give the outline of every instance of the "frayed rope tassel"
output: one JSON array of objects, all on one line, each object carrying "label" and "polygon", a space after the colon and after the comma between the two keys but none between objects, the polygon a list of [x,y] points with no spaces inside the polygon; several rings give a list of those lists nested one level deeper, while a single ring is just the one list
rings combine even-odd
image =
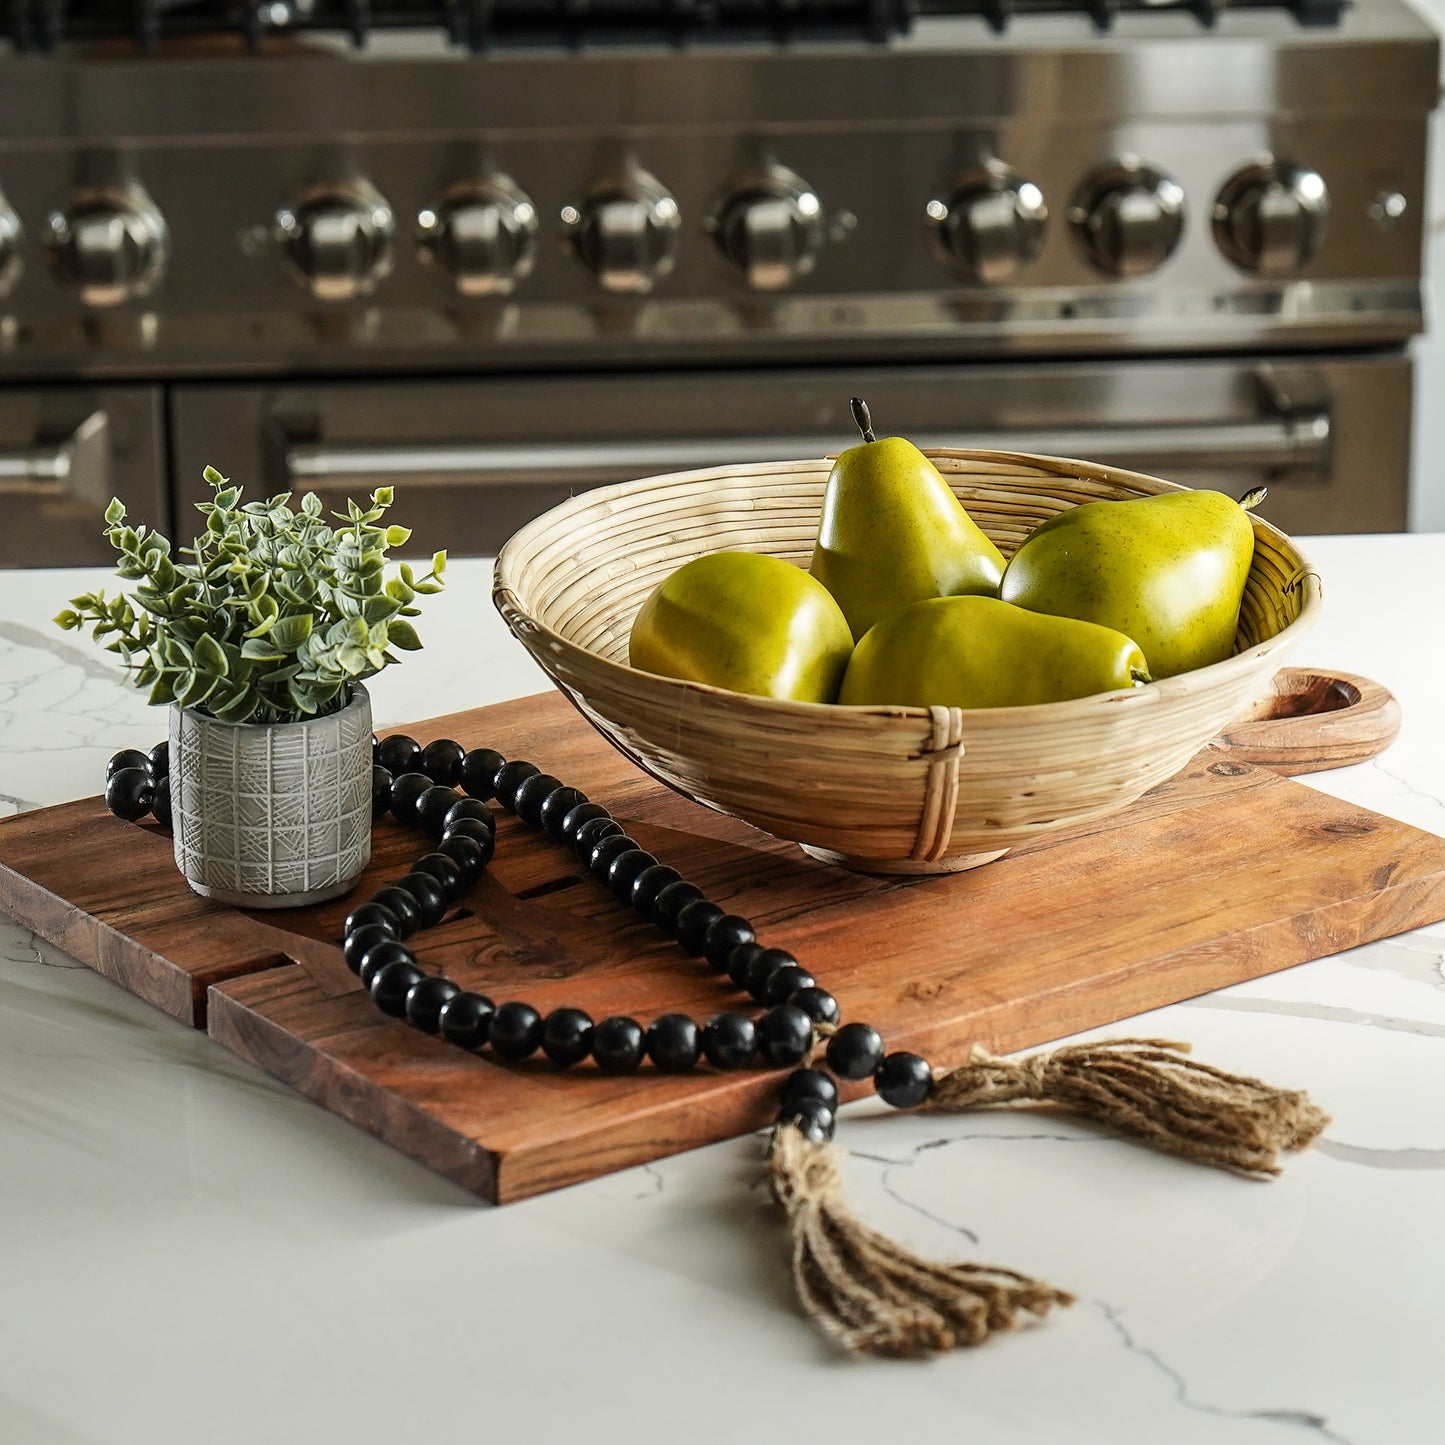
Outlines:
[{"label": "frayed rope tassel", "polygon": [[1187,1059],[1189,1045],[1153,1039],[1124,1039],[1072,1045],[1014,1060],[996,1057],[976,1048],[970,1062],[937,1076],[924,1109],[954,1111],[1022,1103],[1052,1105],[1103,1122],[1162,1151],[1255,1178],[1279,1174],[1278,1153],[1306,1148],[1330,1121],[1304,1092],[1286,1090]]},{"label": "frayed rope tassel", "polygon": [[1023,1314],[1041,1317],[1053,1306],[1073,1303],[1070,1294],[1010,1270],[966,1263],[946,1264],[923,1260],[858,1221],[848,1209],[838,1168],[839,1152],[833,1144],[813,1142],[790,1123],[775,1128],[768,1162],[772,1193],[787,1214],[792,1240],[791,1274],[803,1307],[829,1336],[851,1352],[914,1358],[982,1342],[994,1333],[1015,1328]]}]

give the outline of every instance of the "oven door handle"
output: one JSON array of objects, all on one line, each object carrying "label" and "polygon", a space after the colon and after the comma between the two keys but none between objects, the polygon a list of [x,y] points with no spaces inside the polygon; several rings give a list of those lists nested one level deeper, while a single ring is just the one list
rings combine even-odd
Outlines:
[{"label": "oven door handle", "polygon": [[103,408],[90,413],[59,443],[0,451],[0,499],[58,498],[76,500],[104,507],[112,494],[109,461],[109,420]]},{"label": "oven door handle", "polygon": [[[375,485],[404,479],[438,486],[502,484],[535,478],[564,476],[585,484],[677,470],[760,461],[822,458],[838,452],[837,436],[769,436],[743,439],[730,437],[522,444],[339,445],[291,441],[284,451],[289,482],[322,490]],[[1068,457],[1166,470],[1179,467],[1327,473],[1331,435],[1329,411],[1312,409],[1268,419],[909,434],[922,450],[967,447]]]}]

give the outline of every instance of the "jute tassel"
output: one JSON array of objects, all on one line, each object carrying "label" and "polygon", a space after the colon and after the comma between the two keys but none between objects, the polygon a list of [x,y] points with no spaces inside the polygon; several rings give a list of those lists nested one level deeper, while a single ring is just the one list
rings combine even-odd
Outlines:
[{"label": "jute tassel", "polygon": [[877,1355],[915,1357],[982,1342],[993,1333],[1015,1327],[1023,1313],[1042,1317],[1052,1306],[1072,1303],[1072,1295],[1009,1270],[969,1264],[944,1264],[925,1261],[860,1223],[848,1210],[838,1169],[838,1150],[830,1144],[813,1142],[788,1123],[774,1130],[769,1160],[771,1190],[787,1215],[792,1238],[792,1277],[802,1304],[824,1331],[848,1350]]},{"label": "jute tassel", "polygon": [[955,1111],[1027,1102],[1049,1104],[1099,1120],[1163,1151],[1256,1178],[1279,1174],[1278,1152],[1304,1149],[1330,1121],[1305,1093],[1282,1089],[1184,1058],[1189,1045],[1153,1039],[1122,1039],[1066,1046],[1012,1061],[976,1049],[970,1062],[937,1077],[925,1109]]}]

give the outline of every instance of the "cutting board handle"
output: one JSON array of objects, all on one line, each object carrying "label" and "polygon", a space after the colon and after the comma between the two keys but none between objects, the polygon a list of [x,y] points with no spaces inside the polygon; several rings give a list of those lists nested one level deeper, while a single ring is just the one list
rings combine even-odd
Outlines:
[{"label": "cutting board handle", "polygon": [[1354,674],[1288,667],[1275,673],[1270,692],[1222,731],[1212,745],[1241,760],[1288,776],[1340,767],[1368,760],[1385,750],[1399,733],[1401,708],[1393,695],[1379,683]]}]

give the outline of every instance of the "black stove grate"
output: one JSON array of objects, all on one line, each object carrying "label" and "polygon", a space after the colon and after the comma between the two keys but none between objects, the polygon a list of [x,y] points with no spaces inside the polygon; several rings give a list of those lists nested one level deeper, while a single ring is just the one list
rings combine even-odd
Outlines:
[{"label": "black stove grate", "polygon": [[917,15],[976,16],[1000,33],[1018,16],[1058,13],[1087,14],[1099,29],[1108,30],[1120,14],[1131,11],[1183,11],[1208,29],[1229,9],[1286,9],[1304,26],[1334,26],[1351,0],[1051,0],[433,0],[375,3],[371,0],[0,0],[0,36],[19,50],[50,51],[62,43],[127,38],[149,51],[166,39],[219,34],[240,35],[253,50],[271,33],[319,31],[347,34],[358,48],[376,31],[442,29],[453,43],[479,53],[495,47],[661,43],[676,45],[860,38],[879,43],[909,31]]}]

